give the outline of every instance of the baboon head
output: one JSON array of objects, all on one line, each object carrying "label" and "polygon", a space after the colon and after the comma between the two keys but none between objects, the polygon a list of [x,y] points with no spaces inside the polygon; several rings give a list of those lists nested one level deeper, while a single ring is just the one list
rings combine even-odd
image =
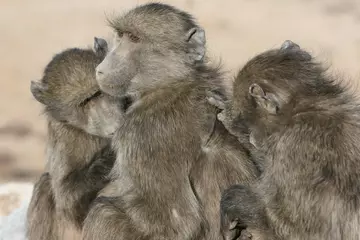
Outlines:
[{"label": "baboon head", "polygon": [[313,61],[313,57],[307,52],[303,50],[296,44],[288,40],[286,40],[279,49],[271,50],[258,55],[252,59],[240,70],[234,84],[232,105],[231,108],[231,120],[235,124],[240,121],[246,124],[250,131],[250,140],[254,143],[259,143],[260,139],[265,139],[271,132],[287,123],[293,114],[303,107],[309,108],[311,106],[304,106],[305,100],[313,96],[324,95],[328,94],[328,84],[324,75],[324,70],[320,65]]},{"label": "baboon head", "polygon": [[56,120],[72,126],[81,129],[90,134],[105,137],[110,137],[115,131],[119,123],[121,116],[121,112],[117,102],[110,96],[101,92],[95,78],[95,68],[104,58],[107,51],[107,44],[105,40],[99,38],[95,38],[94,48],[95,52],[90,49],[80,49],[76,48],[68,49],[54,56],[50,62],[46,67],[42,78],[40,82],[31,81],[31,91],[36,100],[45,105],[45,111],[48,116]]},{"label": "baboon head", "polygon": [[110,21],[110,24],[115,33],[114,46],[109,51],[105,58],[96,68],[96,77],[101,89],[105,92],[113,96],[122,96],[125,94],[138,94],[145,89],[149,91],[155,88],[161,87],[161,84],[167,85],[172,81],[183,79],[190,75],[196,64],[200,64],[203,60],[205,53],[205,31],[197,25],[190,15],[175,8],[164,4],[152,3],[137,7],[131,10],[124,15]]}]

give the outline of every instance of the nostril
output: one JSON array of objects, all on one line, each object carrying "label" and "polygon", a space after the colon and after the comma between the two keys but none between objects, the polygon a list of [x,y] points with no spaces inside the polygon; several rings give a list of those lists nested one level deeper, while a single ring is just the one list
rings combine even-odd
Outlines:
[{"label": "nostril", "polygon": [[102,70],[101,71],[101,67],[100,69],[98,65],[95,69],[96,73],[96,75],[103,75],[104,74]]},{"label": "nostril", "polygon": [[96,78],[99,79],[103,77],[104,75],[103,71],[96,69]]}]

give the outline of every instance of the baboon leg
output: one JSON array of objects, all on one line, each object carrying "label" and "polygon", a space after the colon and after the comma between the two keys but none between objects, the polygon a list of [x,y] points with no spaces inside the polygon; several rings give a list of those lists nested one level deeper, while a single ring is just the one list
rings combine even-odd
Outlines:
[{"label": "baboon leg", "polygon": [[82,239],[85,240],[98,240],[102,239],[107,240],[115,240],[130,239],[143,240],[150,239],[145,237],[138,233],[137,229],[133,227],[130,220],[124,211],[120,207],[115,205],[115,202],[119,199],[115,198],[99,197],[94,202],[84,222],[83,228]]},{"label": "baboon leg", "polygon": [[54,240],[58,239],[57,232],[57,220],[54,200],[53,195],[51,188],[51,179],[49,173],[44,173],[37,182],[34,187],[33,194],[29,206],[27,214],[27,236],[29,240]]}]

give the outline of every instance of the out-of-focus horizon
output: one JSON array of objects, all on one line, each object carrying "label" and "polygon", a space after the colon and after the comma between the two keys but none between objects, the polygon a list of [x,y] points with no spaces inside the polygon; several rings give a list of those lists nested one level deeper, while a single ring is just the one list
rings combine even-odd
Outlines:
[{"label": "out-of-focus horizon", "polygon": [[[30,92],[30,80],[40,80],[44,68],[53,55],[68,47],[92,47],[94,36],[107,37],[111,34],[106,22],[106,18],[123,12],[139,4],[149,2],[142,0],[103,0],[99,1],[87,0],[70,1],[40,0],[25,1],[17,0],[2,0],[0,6],[0,30],[1,34],[0,57],[1,87],[0,116],[0,182],[15,181],[34,181],[42,173],[45,163],[46,124],[41,105],[35,101]],[[161,2],[172,4],[193,14],[206,31],[209,56],[216,61],[221,60],[230,77],[250,58],[260,52],[280,45],[285,39],[290,39],[311,52],[327,63],[331,63],[332,69],[340,72],[358,82],[360,73],[360,0],[325,0],[321,1],[307,0],[222,0],[170,0]]]}]

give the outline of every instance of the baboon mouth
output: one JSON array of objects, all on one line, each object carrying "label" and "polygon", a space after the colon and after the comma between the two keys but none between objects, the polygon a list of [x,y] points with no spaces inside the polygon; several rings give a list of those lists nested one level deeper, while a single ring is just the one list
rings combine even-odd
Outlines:
[{"label": "baboon mouth", "polygon": [[134,100],[130,97],[132,96],[126,95],[128,96],[124,96],[121,101],[122,105],[122,111],[125,112],[126,112],[131,105],[132,105],[133,101]]}]

